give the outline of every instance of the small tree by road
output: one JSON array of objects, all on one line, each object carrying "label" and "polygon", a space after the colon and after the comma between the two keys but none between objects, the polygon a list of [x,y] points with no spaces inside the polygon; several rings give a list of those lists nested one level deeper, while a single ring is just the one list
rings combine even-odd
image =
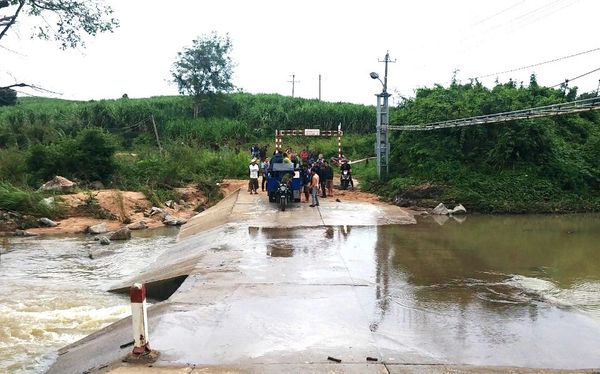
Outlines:
[{"label": "small tree by road", "polygon": [[194,100],[194,117],[197,117],[202,103],[206,99],[219,93],[230,92],[235,88],[231,81],[233,72],[233,63],[229,54],[232,48],[232,44],[228,35],[221,36],[214,32],[207,35],[202,36],[193,41],[192,46],[186,48],[177,54],[177,58],[172,67],[171,72],[173,82],[177,84],[180,94],[190,95]]}]

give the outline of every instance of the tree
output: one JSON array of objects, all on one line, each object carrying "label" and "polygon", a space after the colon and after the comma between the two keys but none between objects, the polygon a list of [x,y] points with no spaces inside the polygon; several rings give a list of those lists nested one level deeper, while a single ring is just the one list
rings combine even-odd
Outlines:
[{"label": "tree", "polygon": [[195,104],[194,117],[197,117],[200,106],[204,98],[223,92],[230,92],[235,88],[231,82],[233,67],[233,63],[229,54],[232,48],[232,44],[229,36],[219,36],[215,31],[208,35],[204,35],[193,41],[192,46],[177,54],[177,58],[171,69],[173,80],[177,85],[180,93],[192,96]]},{"label": "tree", "polygon": [[85,44],[82,39],[82,33],[93,36],[101,32],[113,31],[119,24],[118,20],[112,17],[113,11],[111,7],[103,4],[101,0],[0,0],[0,41],[23,14],[41,19],[39,24],[34,25],[35,32],[33,36],[47,40],[51,38],[60,43],[62,49],[73,48]]},{"label": "tree", "polygon": [[17,101],[17,92],[9,88],[0,88],[0,107],[2,106],[6,106],[15,105]]}]

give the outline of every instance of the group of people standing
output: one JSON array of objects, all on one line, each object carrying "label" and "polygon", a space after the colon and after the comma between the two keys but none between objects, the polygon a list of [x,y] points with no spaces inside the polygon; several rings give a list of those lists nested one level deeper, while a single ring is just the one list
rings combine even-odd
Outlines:
[{"label": "group of people standing", "polygon": [[303,163],[301,167],[300,174],[303,186],[304,202],[308,202],[309,194],[311,197],[311,207],[319,206],[319,197],[324,198],[333,196],[333,178],[334,172],[328,161],[323,159],[321,154],[317,161],[311,164]]},{"label": "group of people standing", "polygon": [[[252,160],[249,167],[250,181],[249,180],[248,193],[258,194],[258,181],[259,175],[262,175],[261,190],[265,191],[267,181],[267,177],[272,163],[293,163],[295,170],[300,169],[300,178],[302,182],[302,193],[305,199],[301,202],[307,203],[311,197],[311,207],[319,206],[319,197],[324,198],[333,197],[333,184],[334,172],[332,167],[327,160],[324,159],[322,154],[318,154],[314,152],[309,152],[306,148],[298,154],[289,148],[283,153],[276,150],[273,154],[271,161],[266,156],[266,146],[260,149],[257,145],[253,145],[251,149]],[[348,169],[350,165],[346,163],[341,167]]]}]

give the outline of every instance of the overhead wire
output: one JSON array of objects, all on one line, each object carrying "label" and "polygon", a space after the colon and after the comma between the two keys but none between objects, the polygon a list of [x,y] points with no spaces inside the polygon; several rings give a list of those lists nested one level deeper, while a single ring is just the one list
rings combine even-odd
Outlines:
[{"label": "overhead wire", "polygon": [[471,25],[471,27],[474,27],[479,25],[490,20],[491,19],[496,17],[509,11],[525,2],[527,0],[522,0],[508,7],[489,16]]},{"label": "overhead wire", "polygon": [[[484,37],[498,29],[506,27],[519,27],[524,24],[521,20],[525,21],[531,16],[546,10],[548,8],[552,7],[556,4],[567,0],[554,0],[554,1],[543,5],[534,9],[521,14],[511,19],[494,25],[486,29],[479,31],[475,31],[472,35],[467,37],[463,39],[463,44],[465,41],[471,44],[478,45],[485,39]],[[471,47],[466,50],[474,49],[474,45]],[[546,16],[546,15],[538,18],[538,20]],[[521,3],[516,4],[521,6]]]},{"label": "overhead wire", "polygon": [[[521,8],[526,1],[519,1],[488,16],[473,24],[475,26],[483,24],[490,20],[502,15],[506,16],[512,14],[514,16],[505,21],[506,17],[502,17],[488,29],[466,38],[467,40],[472,38],[484,40],[481,34],[488,34],[496,29],[504,27],[515,27],[519,28],[538,21],[575,4],[581,0],[555,0],[541,5],[537,4],[535,8],[523,9]],[[600,51],[600,47],[549,60],[496,72],[475,77],[469,79],[480,79],[498,75],[510,73],[560,61],[591,53]],[[466,44],[471,44],[471,47],[463,46],[468,50],[475,47],[476,39]],[[519,8],[521,11],[515,15],[514,14]]]},{"label": "overhead wire", "polygon": [[501,75],[539,66],[564,60],[594,52],[600,51],[600,46],[586,51],[580,52],[573,54],[537,63],[508,70],[498,72],[484,75],[473,78],[471,79],[481,79],[499,75]]},{"label": "overhead wire", "polygon": [[560,86],[564,84],[567,84],[573,81],[588,75],[593,73],[597,71],[600,71],[600,67],[597,68],[592,70],[588,72],[582,74],[576,77],[570,79],[566,79],[565,81],[552,86],[550,86],[550,88],[554,88]]}]

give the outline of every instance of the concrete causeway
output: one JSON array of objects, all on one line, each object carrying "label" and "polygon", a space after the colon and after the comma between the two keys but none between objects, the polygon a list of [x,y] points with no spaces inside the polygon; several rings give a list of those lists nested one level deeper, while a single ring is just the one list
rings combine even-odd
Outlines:
[{"label": "concrete causeway", "polygon": [[[359,258],[350,254],[361,250],[358,244],[352,244],[345,239],[352,227],[415,223],[414,217],[399,207],[348,201],[336,202],[333,198],[321,199],[321,206],[312,208],[305,203],[292,203],[285,212],[278,211],[276,204],[269,203],[265,195],[252,195],[238,190],[210,209],[196,216],[181,229],[177,242],[144,272],[112,287],[116,291],[126,291],[135,281],[147,284],[150,296],[166,290],[176,290],[167,300],[156,303],[149,308],[149,340],[151,348],[161,353],[153,365],[136,365],[120,362],[132,348],[125,345],[132,340],[130,318],[123,319],[88,337],[62,349],[48,373],[112,372],[117,373],[429,373],[455,372],[476,373],[512,372],[519,373],[560,372],[552,370],[465,366],[458,362],[446,362],[444,358],[421,349],[397,329],[376,326],[371,311],[372,294],[379,291],[376,284],[363,273]],[[351,244],[353,251],[343,252]]]}]

